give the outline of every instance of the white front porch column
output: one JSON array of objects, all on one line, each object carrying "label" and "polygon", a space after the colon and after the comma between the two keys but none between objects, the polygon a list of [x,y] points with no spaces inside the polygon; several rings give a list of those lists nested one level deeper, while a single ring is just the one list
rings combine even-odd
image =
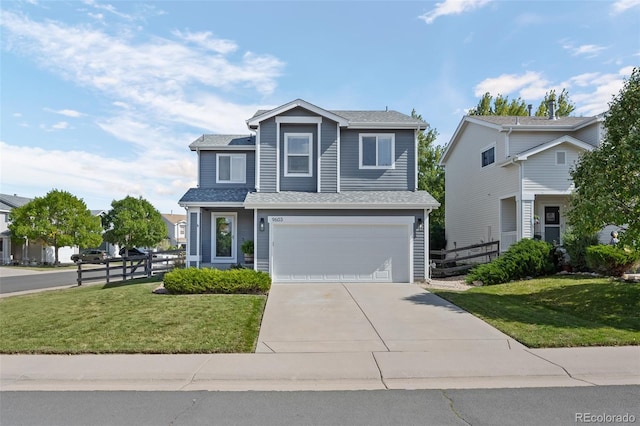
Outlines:
[{"label": "white front porch column", "polygon": [[527,238],[533,238],[534,234],[534,206],[535,194],[523,194],[522,198],[518,204],[518,239]]},{"label": "white front porch column", "polygon": [[201,212],[199,207],[187,207],[187,254],[186,259],[188,267],[195,265],[198,269],[200,267],[201,259],[200,228],[200,222]]}]

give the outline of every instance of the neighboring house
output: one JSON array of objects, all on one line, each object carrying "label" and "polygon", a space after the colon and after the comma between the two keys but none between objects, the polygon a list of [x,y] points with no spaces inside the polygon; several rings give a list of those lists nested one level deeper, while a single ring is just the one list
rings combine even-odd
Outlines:
[{"label": "neighboring house", "polygon": [[173,247],[186,248],[186,230],[187,222],[186,220],[187,216],[183,214],[160,214],[167,227],[169,245]]},{"label": "neighboring house", "polygon": [[464,116],[445,150],[441,162],[445,169],[445,224],[447,248],[461,247],[479,243],[499,240],[501,252],[522,238],[536,238],[560,244],[566,225],[565,213],[568,203],[568,197],[574,188],[569,171],[581,154],[598,146],[603,136],[603,117],[555,117],[550,105],[550,117],[480,116]]},{"label": "neighboring house", "polygon": [[244,261],[240,248],[244,240],[254,240],[255,270],[269,272],[275,282],[411,282],[428,278],[428,236],[429,212],[440,205],[427,191],[417,191],[417,135],[427,127],[425,122],[394,111],[329,111],[299,99],[270,110],[260,110],[246,122],[255,135],[204,135],[189,145],[198,155],[198,188],[191,188],[178,203],[187,209],[187,261],[190,266],[225,268]]}]

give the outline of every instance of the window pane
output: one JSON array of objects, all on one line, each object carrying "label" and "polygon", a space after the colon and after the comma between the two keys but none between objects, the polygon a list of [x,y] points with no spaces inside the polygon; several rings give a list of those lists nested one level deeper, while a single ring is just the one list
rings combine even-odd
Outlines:
[{"label": "window pane", "polygon": [[289,156],[287,160],[288,162],[288,173],[298,173],[309,174],[309,156]]},{"label": "window pane", "polygon": [[216,217],[216,257],[232,257],[232,239],[233,241],[232,233],[233,231],[232,226],[232,222],[231,218],[223,217]]},{"label": "window pane", "polygon": [[376,137],[362,137],[362,166],[376,166]]},{"label": "window pane", "polygon": [[231,180],[234,182],[245,182],[245,156],[233,156],[232,159]]},{"label": "window pane", "polygon": [[229,156],[219,156],[218,167],[219,167],[218,172],[218,181],[229,181],[231,178],[231,160]]},{"label": "window pane", "polygon": [[288,137],[288,154],[309,154],[310,150],[310,145],[308,137]]},{"label": "window pane", "polygon": [[483,152],[482,153],[482,167],[484,167],[493,163],[494,163],[495,159],[494,155],[495,153],[495,148],[491,148]]},{"label": "window pane", "polygon": [[392,144],[390,138],[379,138],[378,143],[378,166],[391,166],[393,161]]}]

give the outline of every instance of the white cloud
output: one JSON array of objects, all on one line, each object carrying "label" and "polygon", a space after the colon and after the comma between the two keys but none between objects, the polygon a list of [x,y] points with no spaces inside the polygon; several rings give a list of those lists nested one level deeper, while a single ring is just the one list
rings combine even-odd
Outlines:
[{"label": "white cloud", "polygon": [[582,55],[586,56],[590,58],[598,56],[600,52],[608,48],[604,46],[595,45],[591,44],[585,44],[587,45],[582,45],[569,49],[575,57],[576,56]]},{"label": "white cloud", "polygon": [[629,9],[640,5],[640,0],[617,0],[611,5],[612,14],[618,14],[623,12]]},{"label": "white cloud", "polygon": [[619,93],[622,88],[624,83],[624,79],[630,77],[633,67],[631,66],[621,68],[617,73],[602,74],[597,73],[584,74],[574,77],[570,80],[580,84],[586,90],[570,95],[577,107],[574,114],[589,116],[601,113],[607,110],[613,96]]},{"label": "white cloud", "polygon": [[48,108],[45,108],[46,111],[51,112],[65,116],[74,118],[78,118],[87,115],[85,114],[74,110],[68,109],[56,110]]},{"label": "white cloud", "polygon": [[113,5],[107,4],[100,4],[93,0],[84,0],[83,3],[90,6],[94,7],[95,9],[102,10],[109,12],[115,15],[128,20],[133,20],[133,16],[118,11]]},{"label": "white cloud", "polygon": [[[13,145],[0,141],[0,150],[2,154],[0,161],[0,177],[4,187],[30,188],[34,195],[44,195],[54,187],[66,190],[84,199],[90,208],[108,208],[112,200],[124,198],[126,195],[143,196],[162,212],[179,209],[177,201],[189,187],[195,186],[193,179],[196,173],[195,158],[187,154],[161,160],[141,156],[130,161],[113,158],[106,158],[89,152],[77,151],[49,150]],[[51,176],[56,176],[55,185],[51,181]]]},{"label": "white cloud", "polygon": [[12,116],[18,118],[22,117],[22,114],[18,112],[14,113],[13,112]]},{"label": "white cloud", "polygon": [[443,16],[460,14],[462,13],[471,11],[475,9],[481,8],[493,0],[446,0],[441,3],[437,3],[434,9],[418,17],[423,20],[428,24],[434,23],[436,18]]},{"label": "white cloud", "polygon": [[238,49],[238,45],[231,40],[219,39],[214,38],[211,32],[199,32],[195,33],[187,32],[182,32],[178,30],[174,30],[172,34],[181,39],[186,41],[191,42],[204,48],[221,54],[227,54],[235,51]]},{"label": "white cloud", "polygon": [[69,123],[64,121],[62,121],[49,126],[42,124],[40,126],[41,129],[45,131],[50,132],[61,130],[63,130],[69,128]]},{"label": "white cloud", "polygon": [[529,71],[522,75],[512,74],[503,74],[497,77],[491,78],[487,78],[474,87],[474,93],[478,98],[488,92],[495,96],[499,94],[507,95],[517,91],[523,90],[531,92],[545,86],[547,82],[539,72]]}]

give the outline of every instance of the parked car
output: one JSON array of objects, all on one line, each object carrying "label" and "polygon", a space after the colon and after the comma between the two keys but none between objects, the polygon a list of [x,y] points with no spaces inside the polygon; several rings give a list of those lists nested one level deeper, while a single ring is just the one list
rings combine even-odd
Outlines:
[{"label": "parked car", "polygon": [[108,257],[105,251],[101,250],[93,249],[85,250],[80,253],[73,254],[71,257],[71,260],[76,263],[80,261],[85,262],[95,262],[104,260],[108,258]]},{"label": "parked car", "polygon": [[[146,251],[147,250],[136,248],[138,247],[133,247],[129,249],[128,257],[145,256],[146,256],[150,253]],[[127,250],[125,247],[121,248],[119,252],[120,256],[125,257],[126,254],[127,256]]]}]

